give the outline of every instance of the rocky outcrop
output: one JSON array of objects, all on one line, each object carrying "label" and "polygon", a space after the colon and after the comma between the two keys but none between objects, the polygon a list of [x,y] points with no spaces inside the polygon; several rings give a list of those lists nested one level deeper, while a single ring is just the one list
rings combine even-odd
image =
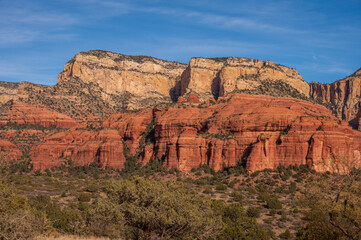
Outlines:
[{"label": "rocky outcrop", "polygon": [[[164,155],[168,167],[174,167],[187,171],[194,167],[198,167],[203,164],[207,164],[216,170],[235,165],[238,161],[242,161],[249,170],[253,171],[268,168],[274,169],[279,165],[293,165],[308,164],[318,170],[325,171],[335,167],[327,161],[334,159],[335,165],[342,164],[345,157],[359,162],[359,157],[361,133],[353,130],[345,123],[332,116],[328,110],[324,107],[304,101],[288,98],[277,98],[264,96],[234,95],[225,103],[216,104],[205,108],[172,108],[164,110],[155,110],[155,158],[160,158]],[[323,144],[313,144],[318,141]]]},{"label": "rocky outcrop", "polygon": [[82,52],[78,54],[70,61],[65,65],[64,70],[58,77],[58,83],[66,82],[68,79],[75,78],[80,80],[87,84],[91,83],[96,84],[102,89],[104,94],[129,95],[127,109],[137,109],[147,107],[162,102],[171,102],[172,91],[187,65],[176,62],[171,62],[144,56],[130,56],[102,51],[90,51],[88,52]]},{"label": "rocky outcrop", "polygon": [[137,158],[143,165],[152,159],[163,159],[165,165],[169,168],[174,167],[186,172],[205,164],[217,170],[236,165],[240,160],[248,170],[253,171],[269,168],[273,169],[280,165],[294,165],[307,164],[320,171],[325,171],[343,167],[347,159],[353,162],[354,167],[360,164],[361,138],[361,133],[352,129],[344,122],[331,115],[325,107],[301,100],[289,98],[278,98],[267,96],[254,96],[242,94],[235,94],[220,99],[215,103],[211,102],[192,107],[192,103],[182,103],[173,107],[163,109],[159,108],[132,113],[114,114],[96,126],[87,124],[81,125],[76,129],[56,134],[47,138],[40,144],[34,146],[31,154],[35,170],[60,165],[67,158],[79,165],[97,162],[109,167],[122,168],[126,159],[132,156]]},{"label": "rocky outcrop", "polygon": [[111,115],[108,119],[102,122],[97,125],[92,122],[82,124],[77,127],[66,132],[61,132],[45,138],[43,142],[34,146],[31,151],[31,157],[34,169],[44,169],[66,164],[70,159],[74,165],[88,165],[91,163],[98,163],[105,167],[122,169],[127,158],[136,155],[138,149],[145,147],[145,135],[152,119],[152,114],[151,110],[145,110],[137,113],[119,114]]},{"label": "rocky outcrop", "polygon": [[181,77],[181,83],[179,91],[179,95],[186,95],[190,93],[196,93],[203,101],[213,97],[223,96],[233,92],[256,89],[266,81],[279,81],[290,86],[305,96],[308,96],[309,92],[309,86],[297,72],[295,69],[288,68],[284,66],[276,64],[270,61],[264,61],[256,59],[228,57],[230,58],[215,58],[211,59],[199,58],[193,58],[191,59],[188,67]]},{"label": "rocky outcrop", "polygon": [[4,139],[0,139],[0,161],[4,160],[7,161],[16,160],[22,157],[22,152],[18,149],[16,145],[15,145],[9,141]]},{"label": "rocky outcrop", "polygon": [[142,56],[130,56],[104,51],[96,50],[76,54],[65,66],[63,72],[59,74],[57,84],[52,87],[24,82],[17,84],[13,84],[4,82],[0,82],[0,103],[5,103],[10,100],[14,100],[24,102],[30,104],[40,104],[48,107],[58,112],[66,114],[73,117],[82,116],[107,116],[110,114],[126,110],[139,109],[154,106],[163,103],[170,103],[176,100],[176,95],[175,88],[179,85],[180,77],[187,65],[181,63],[166,61],[150,57]]},{"label": "rocky outcrop", "polygon": [[7,102],[15,97],[18,92],[19,83],[5,82],[0,81],[0,104],[6,103]]},{"label": "rocky outcrop", "polygon": [[334,115],[343,120],[349,121],[351,125],[355,128],[357,128],[359,124],[358,123],[361,116],[361,100],[360,102],[361,94],[361,68],[358,71],[346,78],[335,82],[331,84],[327,84],[313,83],[310,84],[310,96],[313,98],[318,100],[323,103],[328,104]]},{"label": "rocky outcrop", "polygon": [[26,104],[24,103],[11,100],[10,102],[3,106],[2,112],[0,116],[0,125],[13,124],[21,125],[22,124],[39,125],[45,127],[49,127],[51,126],[61,128],[70,128],[76,126],[78,123],[67,115],[50,110],[43,106]]}]

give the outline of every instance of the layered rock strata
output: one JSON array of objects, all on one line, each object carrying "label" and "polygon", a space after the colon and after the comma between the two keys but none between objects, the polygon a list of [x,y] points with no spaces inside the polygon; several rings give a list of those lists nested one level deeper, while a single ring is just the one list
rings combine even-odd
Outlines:
[{"label": "layered rock strata", "polygon": [[0,115],[0,125],[15,124],[20,125],[24,124],[33,125],[39,125],[44,127],[48,127],[69,128],[76,126],[78,123],[67,115],[50,110],[43,106],[26,104],[21,102],[11,100],[9,103],[4,106]]},{"label": "layered rock strata", "polygon": [[311,101],[316,100],[325,105],[339,118],[350,122],[353,127],[357,128],[360,115],[360,83],[361,70],[346,78],[331,84],[306,83],[296,70],[272,62],[255,59],[230,57],[224,58],[192,58],[188,65],[144,56],[130,56],[104,51],[96,50],[76,54],[65,66],[63,71],[59,74],[57,84],[51,87],[27,82],[15,83],[0,82],[0,104],[4,104],[10,100],[14,100],[30,104],[39,104],[74,118],[89,116],[105,117],[116,112],[153,107],[160,104],[166,104],[187,99],[189,95],[196,95],[201,102],[213,98],[217,98],[232,93],[260,94],[284,97],[292,97]]},{"label": "layered rock strata", "polygon": [[71,160],[75,166],[84,165],[88,165],[91,163],[96,163],[100,164],[104,167],[115,168],[119,169],[123,168],[126,158],[135,155],[146,131],[152,119],[152,114],[151,110],[145,110],[138,113],[118,114],[111,115],[107,120],[98,124],[90,123],[85,123],[78,126],[78,127],[66,132],[61,132],[45,138],[41,144],[34,145],[31,152],[31,157],[34,169],[44,169],[62,165]]},{"label": "layered rock strata", "polygon": [[180,95],[184,95],[188,93],[197,93],[202,101],[214,97],[223,96],[229,93],[246,90],[252,90],[257,88],[261,85],[263,81],[278,81],[286,83],[307,97],[309,93],[309,86],[298,73],[295,69],[288,68],[284,66],[276,64],[270,61],[264,61],[257,59],[241,58],[229,57],[227,58],[216,58],[212,59],[200,58],[192,58],[189,63],[188,67],[183,74],[181,78]]},{"label": "layered rock strata", "polygon": [[331,84],[327,84],[313,83],[310,84],[310,96],[326,104],[329,104],[329,108],[332,110],[333,114],[339,118],[350,122],[351,125],[356,129],[359,125],[359,120],[361,116],[361,75],[361,68],[358,71],[346,78],[335,82]]},{"label": "layered rock strata", "polygon": [[132,156],[136,157],[144,164],[151,159],[164,159],[164,165],[169,168],[174,167],[186,172],[205,164],[217,170],[227,167],[235,166],[240,160],[248,170],[253,171],[269,168],[273,169],[280,165],[294,165],[307,164],[316,170],[323,171],[345,168],[350,161],[355,166],[360,165],[361,133],[352,129],[344,122],[331,115],[325,107],[305,101],[289,98],[278,98],[267,96],[255,96],[240,94],[236,94],[220,100],[216,103],[210,103],[196,107],[187,107],[182,103],[170,108],[156,108],[152,111],[147,109],[137,113],[114,114],[100,124],[100,128],[94,128],[84,127],[56,134],[47,138],[40,144],[34,146],[31,153],[34,169],[42,169],[60,165],[66,158],[70,158],[77,165],[88,164],[92,162],[98,162],[106,166],[117,168],[123,168],[125,160]]}]

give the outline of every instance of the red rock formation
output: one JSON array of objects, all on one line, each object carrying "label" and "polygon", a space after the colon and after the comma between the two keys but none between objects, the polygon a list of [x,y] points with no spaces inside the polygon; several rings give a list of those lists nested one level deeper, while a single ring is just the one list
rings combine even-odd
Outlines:
[{"label": "red rock formation", "polygon": [[74,165],[88,165],[93,162],[100,163],[105,167],[122,168],[125,161],[123,153],[123,147],[121,138],[116,130],[100,130],[99,132],[93,131],[74,130],[74,131],[61,132],[46,138],[42,144],[33,146],[31,157],[33,160],[33,169],[44,169],[59,166],[67,159],[71,159]]},{"label": "red rock formation", "polygon": [[212,103],[216,102],[215,98],[213,97],[207,100],[208,103]]},{"label": "red rock formation", "polygon": [[[228,102],[214,105],[207,108],[173,108],[155,111],[155,136],[156,140],[154,158],[160,158],[164,155],[168,167],[174,167],[187,171],[206,163],[217,171],[224,167],[233,166],[239,161],[245,161],[247,169],[252,171],[261,170],[267,168],[275,168],[279,165],[309,164],[316,169],[323,171],[330,170],[347,158],[359,161],[361,133],[355,131],[331,115],[325,107],[305,101],[288,98],[277,98],[265,96],[233,95]],[[331,164],[328,160],[333,157],[336,164]],[[319,140],[323,145],[317,144]]]},{"label": "red rock formation", "polygon": [[[61,164],[64,158],[70,157],[76,165],[88,164],[95,161],[109,167],[122,168],[125,160],[123,149],[123,141],[130,156],[140,151],[139,160],[143,165],[151,159],[165,159],[165,164],[168,168],[175,167],[183,171],[189,171],[205,163],[216,170],[235,165],[242,160],[248,169],[254,171],[269,168],[273,169],[280,165],[294,165],[307,164],[320,171],[334,170],[342,167],[342,164],[353,161],[355,165],[360,164],[361,138],[361,133],[348,127],[346,122],[342,122],[332,115],[325,107],[305,101],[289,98],[278,98],[267,96],[233,95],[205,108],[192,107],[184,108],[173,107],[166,109],[143,110],[137,113],[125,113],[112,115],[101,124],[104,130],[92,131],[85,129],[72,130],[56,134],[45,139],[43,143],[32,148],[32,156],[34,169],[42,169]],[[150,132],[152,119],[154,123],[154,142],[146,146],[144,139]]]},{"label": "red rock formation", "polygon": [[[112,115],[102,123],[102,128],[89,129],[85,128],[87,125],[81,125],[76,129],[72,129],[68,131],[58,133],[46,138],[43,143],[35,145],[31,151],[31,157],[34,169],[44,169],[59,166],[67,159],[71,159],[74,165],[88,165],[94,162],[99,163],[105,167],[122,169],[126,159],[125,155],[131,156],[135,154],[138,149],[144,135],[152,119],[152,110],[145,110],[137,113],[117,114]],[[126,154],[124,152],[123,142],[127,150]]]},{"label": "red rock formation", "polygon": [[200,103],[200,101],[197,96],[198,95],[192,94],[190,94],[187,99],[187,102],[192,103]]},{"label": "red rock formation", "polygon": [[178,96],[177,102],[180,103],[185,102],[187,101],[183,98],[185,97],[180,96],[179,98]]},{"label": "red rock formation", "polygon": [[8,122],[20,124],[31,124],[40,125],[44,127],[54,126],[61,128],[70,128],[76,126],[77,122],[68,116],[48,109],[44,107],[37,105],[33,105],[27,104],[20,102],[15,101],[11,101],[6,113],[0,116],[0,125],[6,125]]},{"label": "red rock formation", "polygon": [[10,161],[12,160],[16,160],[22,157],[22,153],[21,152],[17,147],[16,145],[7,140],[0,140],[0,160]]}]

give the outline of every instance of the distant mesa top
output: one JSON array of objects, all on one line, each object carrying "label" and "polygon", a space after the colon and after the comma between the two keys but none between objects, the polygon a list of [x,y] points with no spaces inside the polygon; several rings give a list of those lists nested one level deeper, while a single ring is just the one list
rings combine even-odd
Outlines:
[{"label": "distant mesa top", "polygon": [[11,99],[34,104],[42,104],[56,111],[72,116],[106,116],[115,112],[139,109],[175,102],[180,98],[179,102],[189,98],[190,94],[195,94],[200,101],[205,101],[232,93],[262,94],[276,96],[292,97],[311,101],[325,105],[339,118],[350,122],[353,127],[357,128],[360,116],[361,69],[346,78],[331,84],[308,83],[298,74],[297,70],[267,61],[256,59],[234,57],[218,58],[192,58],[188,65],[176,62],[162,60],[146,56],[131,56],[100,50],[77,53],[65,66],[63,71],[59,75],[57,84],[51,87],[24,82],[18,84],[0,83],[0,103],[5,103]]}]

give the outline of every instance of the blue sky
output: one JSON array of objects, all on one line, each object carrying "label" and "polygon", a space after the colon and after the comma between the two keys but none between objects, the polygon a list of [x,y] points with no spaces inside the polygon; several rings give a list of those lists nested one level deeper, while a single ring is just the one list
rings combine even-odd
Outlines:
[{"label": "blue sky", "polygon": [[219,0],[186,0],[182,1],[156,0],[105,0],[101,1],[89,0],[0,0],[0,81],[24,81],[52,85],[56,83],[58,74],[62,71],[64,64],[78,52],[99,49],[132,55],[148,55],[163,59],[187,63],[191,57],[221,57],[228,56],[258,58],[296,68],[306,81],[329,83],[351,74],[361,67],[361,0],[327,1],[318,0],[300,1],[265,1],[249,0],[241,1]]}]

